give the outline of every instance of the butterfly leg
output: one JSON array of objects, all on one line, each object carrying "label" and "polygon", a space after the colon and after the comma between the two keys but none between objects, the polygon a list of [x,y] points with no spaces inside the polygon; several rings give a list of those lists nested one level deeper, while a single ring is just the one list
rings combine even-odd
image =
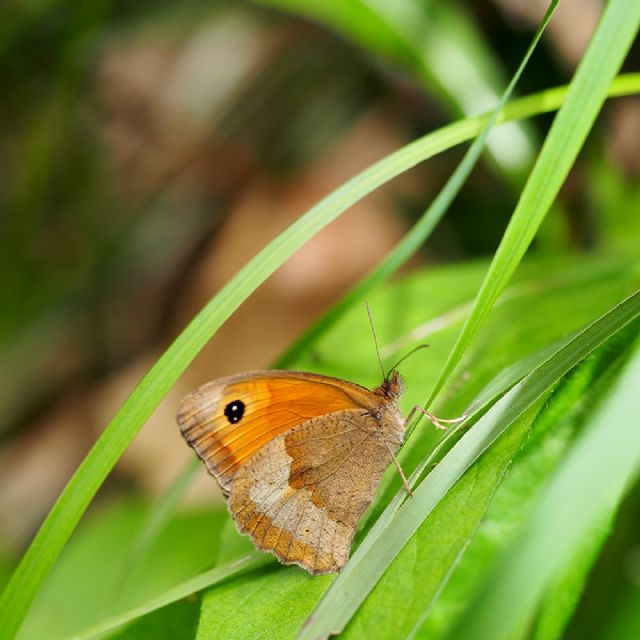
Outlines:
[{"label": "butterfly leg", "polygon": [[399,473],[403,483],[404,488],[406,492],[409,496],[413,496],[413,492],[410,486],[402,468],[389,443],[385,441],[385,445]]},{"label": "butterfly leg", "polygon": [[469,418],[466,414],[454,419],[443,419],[437,417],[419,405],[415,405],[408,415],[405,421],[405,429],[409,426],[416,413],[421,413],[430,420],[430,421],[437,429],[448,430],[448,425],[460,423]]}]

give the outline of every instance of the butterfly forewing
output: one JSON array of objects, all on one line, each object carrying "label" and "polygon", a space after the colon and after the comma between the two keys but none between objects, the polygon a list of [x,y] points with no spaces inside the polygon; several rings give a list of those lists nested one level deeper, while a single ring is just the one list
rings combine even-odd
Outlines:
[{"label": "butterfly forewing", "polygon": [[368,410],[378,400],[370,391],[361,386],[325,376],[296,372],[267,371],[240,374],[206,384],[184,398],[178,413],[178,421],[185,438],[226,491],[239,467],[257,451],[272,439],[311,418],[348,409]]}]

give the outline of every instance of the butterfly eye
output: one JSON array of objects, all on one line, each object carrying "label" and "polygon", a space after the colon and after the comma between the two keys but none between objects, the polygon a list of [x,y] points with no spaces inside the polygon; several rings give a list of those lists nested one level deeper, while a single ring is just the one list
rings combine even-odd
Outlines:
[{"label": "butterfly eye", "polygon": [[224,411],[224,415],[226,416],[230,423],[234,424],[240,421],[244,414],[245,408],[245,404],[240,400],[236,400],[227,404]]}]

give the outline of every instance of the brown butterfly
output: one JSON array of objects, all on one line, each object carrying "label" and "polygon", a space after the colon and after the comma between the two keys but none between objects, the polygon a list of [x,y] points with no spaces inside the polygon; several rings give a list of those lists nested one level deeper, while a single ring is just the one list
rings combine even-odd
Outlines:
[{"label": "brown butterfly", "polygon": [[359,521],[375,495],[383,472],[394,461],[410,494],[410,489],[395,455],[404,439],[406,426],[416,410],[426,413],[438,427],[441,423],[421,407],[415,407],[405,421],[397,405],[403,390],[402,378],[394,368],[381,385],[373,390],[348,381],[322,375],[293,371],[260,371],[238,374],[207,383],[183,399],[177,417],[183,435],[221,487],[239,531],[249,535],[258,549],[273,552],[284,564],[297,564],[313,574],[336,572],[344,566]]}]

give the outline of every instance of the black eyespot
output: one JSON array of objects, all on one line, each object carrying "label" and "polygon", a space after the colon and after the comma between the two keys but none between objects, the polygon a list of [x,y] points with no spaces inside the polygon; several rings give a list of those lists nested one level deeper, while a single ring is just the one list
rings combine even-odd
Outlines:
[{"label": "black eyespot", "polygon": [[224,411],[224,415],[228,418],[229,422],[233,424],[239,422],[242,418],[244,414],[245,408],[245,404],[240,400],[236,400],[227,404]]}]

